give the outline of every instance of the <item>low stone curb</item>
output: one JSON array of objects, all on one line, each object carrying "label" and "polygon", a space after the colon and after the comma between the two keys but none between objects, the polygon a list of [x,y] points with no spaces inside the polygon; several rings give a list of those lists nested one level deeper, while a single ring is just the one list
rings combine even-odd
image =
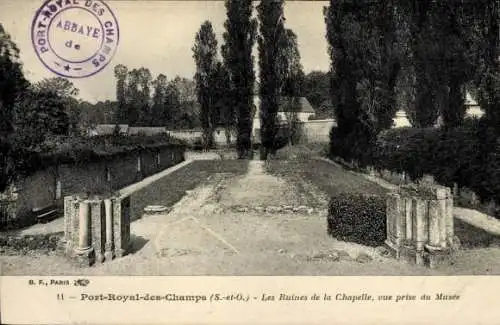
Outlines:
[{"label": "low stone curb", "polygon": [[368,263],[373,261],[373,258],[369,255],[362,252],[353,257],[343,250],[333,250],[326,252],[321,252],[309,255],[310,254],[305,254],[293,255],[290,257],[306,262],[342,262],[340,261],[349,262],[356,262],[362,264]]},{"label": "low stone curb", "polygon": [[268,207],[260,206],[233,206],[228,209],[232,211],[240,213],[252,212],[263,213],[278,213],[276,214],[284,213],[288,214],[290,213],[306,215],[310,215],[314,213],[320,213],[321,210],[306,206],[294,206],[285,205],[281,206],[266,206]]},{"label": "low stone curb", "polygon": [[166,214],[168,213],[173,209],[170,207],[158,205],[149,205],[151,206],[146,206],[144,209],[144,214],[149,215],[162,214]]}]

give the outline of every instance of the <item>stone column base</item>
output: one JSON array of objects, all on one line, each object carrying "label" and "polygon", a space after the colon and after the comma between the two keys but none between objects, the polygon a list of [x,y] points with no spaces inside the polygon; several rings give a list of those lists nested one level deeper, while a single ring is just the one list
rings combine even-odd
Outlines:
[{"label": "stone column base", "polygon": [[424,265],[424,251],[420,251],[416,249],[416,247],[407,244],[403,244],[399,246],[395,245],[389,241],[385,241],[385,246],[388,250],[391,256],[396,259],[413,265]]},{"label": "stone column base", "polygon": [[448,248],[438,247],[427,245],[425,245],[425,252],[424,257],[425,265],[431,269],[443,264],[450,264],[452,261],[452,250]]},{"label": "stone column base", "polygon": [[127,255],[127,251],[124,249],[116,249],[115,252],[115,257],[122,257],[126,255]]},{"label": "stone column base", "polygon": [[418,255],[416,250],[415,247],[406,245],[400,247],[400,260],[404,261],[411,264],[418,264]]},{"label": "stone column base", "polygon": [[74,254],[74,260],[78,267],[86,267],[94,265],[96,260],[95,253],[94,249],[92,247],[87,249],[82,250],[78,249],[75,249]]},{"label": "stone column base", "polygon": [[389,255],[394,258],[399,259],[400,255],[400,251],[398,246],[394,245],[390,240],[385,240],[384,245],[387,249],[389,251]]},{"label": "stone column base", "polygon": [[114,259],[115,257],[115,255],[113,249],[112,244],[106,244],[105,251],[104,255],[105,261],[110,261]]},{"label": "stone column base", "polygon": [[56,253],[60,255],[66,255],[66,252],[67,254],[69,250],[68,249],[69,244],[65,239],[61,239],[58,243],[56,249]]},{"label": "stone column base", "polygon": [[103,263],[105,260],[105,254],[104,254],[101,252],[97,253],[96,254],[96,261],[99,263]]}]

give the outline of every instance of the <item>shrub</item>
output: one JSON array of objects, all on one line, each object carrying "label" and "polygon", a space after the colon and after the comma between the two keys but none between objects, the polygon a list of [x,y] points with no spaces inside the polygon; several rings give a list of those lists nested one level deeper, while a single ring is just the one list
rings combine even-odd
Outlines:
[{"label": "shrub", "polygon": [[382,245],[386,237],[386,200],[385,196],[380,196],[361,194],[343,193],[331,198],[329,206],[327,221],[328,234],[340,240],[354,242],[365,245],[372,246],[377,246]]},{"label": "shrub", "polygon": [[276,133],[273,144],[272,149],[274,152],[287,146],[289,143],[291,132],[290,126],[288,124],[282,123],[284,124],[278,124],[277,127]]},{"label": "shrub", "polygon": [[423,128],[403,128],[387,130],[379,134],[376,145],[375,166],[378,170],[386,169],[397,172],[406,172],[411,179],[415,180],[426,174],[433,175],[438,183],[451,187],[455,182],[461,187],[467,187],[474,191],[484,201],[493,200],[500,203],[500,141],[494,141],[480,120],[467,119],[462,127],[451,129]]},{"label": "shrub", "polygon": [[300,121],[296,115],[294,115],[291,120],[290,123],[290,141],[292,145],[294,145],[299,143],[303,140],[304,134],[304,124],[300,122]]},{"label": "shrub", "polygon": [[191,149],[197,151],[202,151],[203,149],[203,141],[201,137],[196,137],[192,142]]},{"label": "shrub", "polygon": [[31,251],[39,251],[45,253],[53,252],[57,250],[60,241],[63,236],[62,232],[58,233],[50,234],[24,235],[26,236],[0,236],[0,248],[3,252],[9,254],[19,254],[24,255]]},{"label": "shrub", "polygon": [[432,149],[439,143],[439,130],[432,128],[399,128],[384,131],[380,133],[377,139],[374,157],[375,167],[378,169],[386,169],[398,172],[406,172],[410,178],[414,180],[420,178],[432,168],[433,158]]}]

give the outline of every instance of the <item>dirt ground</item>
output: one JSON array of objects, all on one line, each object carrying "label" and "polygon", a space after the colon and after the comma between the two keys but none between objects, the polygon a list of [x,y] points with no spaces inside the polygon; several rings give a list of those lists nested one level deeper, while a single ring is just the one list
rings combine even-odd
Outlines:
[{"label": "dirt ground", "polygon": [[[287,178],[269,174],[266,167],[257,161],[251,161],[246,175],[216,173],[206,182],[186,194],[169,213],[145,216],[131,224],[132,243],[131,252],[128,256],[88,268],[78,268],[72,265],[62,256],[53,255],[5,256],[1,257],[3,275],[74,275],[79,274],[96,275],[413,275],[500,274],[500,248],[490,247],[466,249],[459,252],[451,265],[444,265],[432,270],[399,262],[380,253],[379,249],[336,240],[326,234],[326,217],[327,193],[311,183],[293,182]],[[248,206],[264,206],[269,205],[312,206],[316,209],[310,214],[297,213],[288,211],[258,212],[251,210],[236,211],[234,207]]]}]

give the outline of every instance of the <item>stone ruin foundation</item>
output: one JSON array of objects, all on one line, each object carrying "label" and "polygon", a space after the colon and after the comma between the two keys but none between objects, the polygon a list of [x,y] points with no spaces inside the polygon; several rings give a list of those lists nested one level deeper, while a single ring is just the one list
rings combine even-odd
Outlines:
[{"label": "stone ruin foundation", "polygon": [[128,252],[130,240],[130,197],[113,197],[109,198],[93,197],[78,195],[66,196],[64,199],[64,215],[65,231],[63,244],[65,255],[75,262],[80,266],[90,266],[96,263],[102,263],[127,254]]},{"label": "stone ruin foundation", "polygon": [[418,265],[422,265],[432,268],[439,264],[450,262],[454,252],[458,247],[458,242],[454,234],[453,209],[453,196],[450,188],[428,183],[401,185],[396,192],[389,194],[387,201],[386,213],[387,217],[387,238],[385,244],[395,258]]}]

